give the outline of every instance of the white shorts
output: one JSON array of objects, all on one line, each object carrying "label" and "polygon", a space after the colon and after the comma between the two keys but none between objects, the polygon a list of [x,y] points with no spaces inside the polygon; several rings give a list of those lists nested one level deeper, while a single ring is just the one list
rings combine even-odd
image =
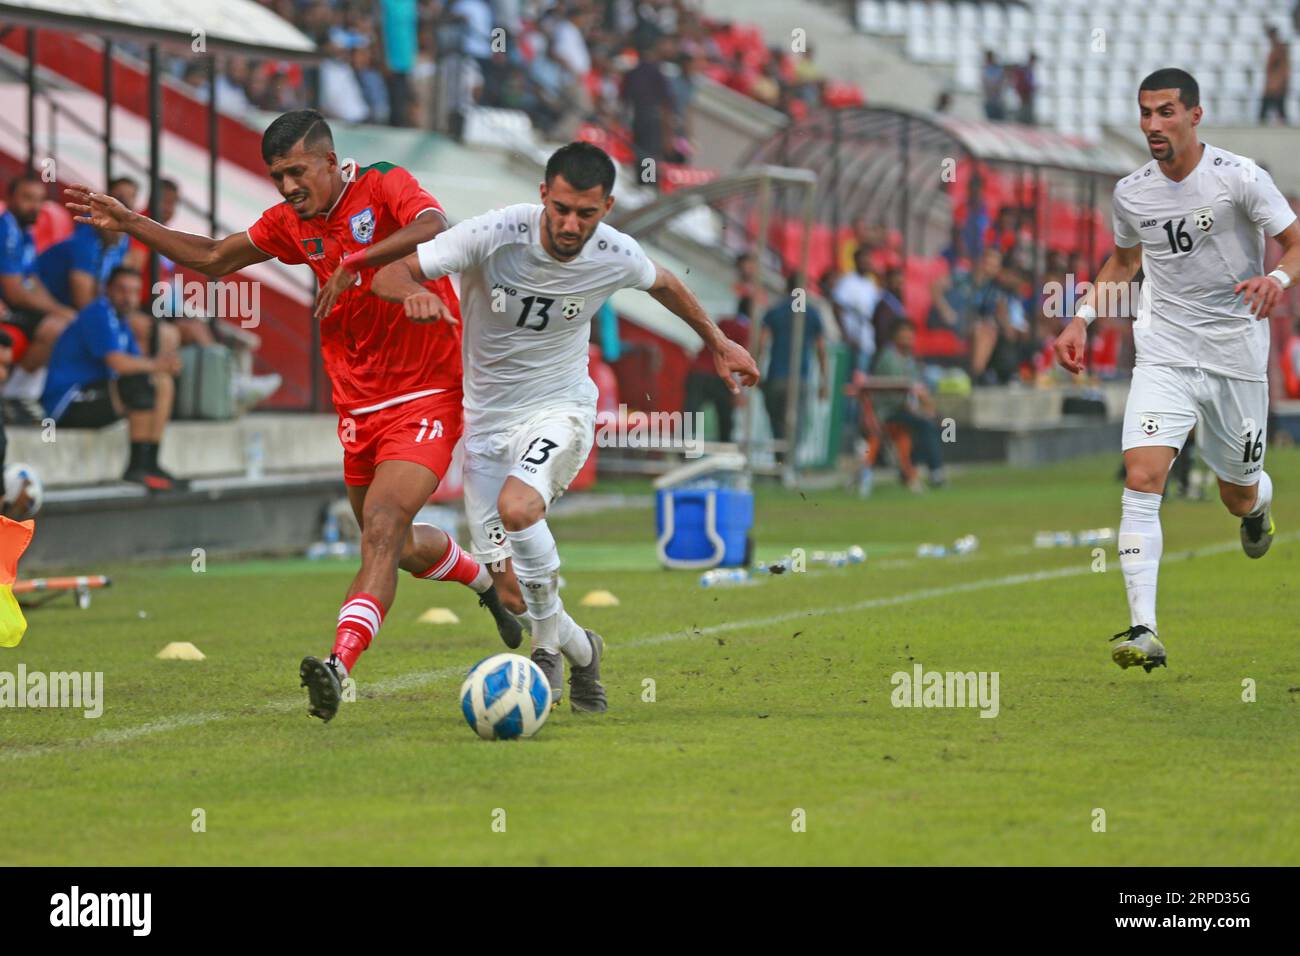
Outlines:
[{"label": "white shorts", "polygon": [[1197,426],[1196,447],[1202,459],[1220,479],[1240,486],[1257,484],[1263,466],[1269,398],[1267,383],[1233,379],[1193,367],[1139,366],[1134,369],[1123,425],[1123,449],[1148,446],[1169,446],[1181,450],[1191,429]]},{"label": "white shorts", "polygon": [[510,556],[511,550],[497,507],[498,498],[507,477],[514,476],[538,492],[548,507],[564,492],[586,462],[593,445],[596,411],[594,405],[553,405],[540,409],[522,422],[494,431],[466,432],[463,493],[473,556],[483,563],[494,563]]}]

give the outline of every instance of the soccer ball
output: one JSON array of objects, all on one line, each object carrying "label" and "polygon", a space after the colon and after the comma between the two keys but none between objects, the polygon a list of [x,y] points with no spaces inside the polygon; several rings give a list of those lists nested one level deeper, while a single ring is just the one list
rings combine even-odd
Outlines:
[{"label": "soccer ball", "polygon": [[528,658],[516,654],[502,653],[484,659],[471,668],[460,690],[461,709],[470,727],[484,739],[512,739],[532,736],[540,730],[549,715],[551,704],[551,692],[547,678],[539,667]]},{"label": "soccer ball", "polygon": [[43,483],[37,471],[33,466],[21,463],[14,463],[5,467],[3,475],[4,507],[5,516],[15,520],[25,520],[34,516],[39,512],[43,502]]}]

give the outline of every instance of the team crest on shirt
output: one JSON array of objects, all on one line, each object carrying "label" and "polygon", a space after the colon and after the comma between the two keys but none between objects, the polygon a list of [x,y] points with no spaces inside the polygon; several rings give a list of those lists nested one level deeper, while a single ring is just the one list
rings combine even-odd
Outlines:
[{"label": "team crest on shirt", "polygon": [[375,226],[375,218],[372,208],[368,207],[362,211],[351,217],[349,221],[353,237],[359,243],[370,243],[373,237]]},{"label": "team crest on shirt", "polygon": [[1209,232],[1214,222],[1211,207],[1205,207],[1194,212],[1194,224],[1203,232]]},{"label": "team crest on shirt", "polygon": [[1161,424],[1161,420],[1159,416],[1148,414],[1144,414],[1140,416],[1140,426],[1145,435],[1150,436],[1154,436],[1159,430]]},{"label": "team crest on shirt", "polygon": [[562,300],[561,307],[561,313],[566,320],[571,320],[580,315],[585,303],[585,298],[577,296],[567,296]]}]

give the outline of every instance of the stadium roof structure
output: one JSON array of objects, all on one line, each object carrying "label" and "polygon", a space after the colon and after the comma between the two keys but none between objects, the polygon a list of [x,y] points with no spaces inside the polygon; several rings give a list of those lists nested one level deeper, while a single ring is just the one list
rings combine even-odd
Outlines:
[{"label": "stadium roof structure", "polygon": [[1141,165],[1142,157],[1129,146],[1087,141],[1048,130],[1015,124],[964,120],[941,114],[882,107],[857,107],[817,112],[759,144],[746,160],[747,164],[766,164],[813,169],[819,180],[818,220],[836,228],[863,219],[895,226],[902,232],[904,253],[930,254],[947,238],[946,220],[957,163],[968,161],[1001,169],[1012,177],[1059,195],[1070,195],[1083,206],[1094,207],[1108,198],[1114,181]]},{"label": "stadium roof structure", "polygon": [[215,3],[204,0],[0,0],[0,21],[56,30],[77,31],[190,51],[200,30],[207,50],[281,59],[314,60],[321,58],[313,41],[290,23],[253,0],[221,0]]}]

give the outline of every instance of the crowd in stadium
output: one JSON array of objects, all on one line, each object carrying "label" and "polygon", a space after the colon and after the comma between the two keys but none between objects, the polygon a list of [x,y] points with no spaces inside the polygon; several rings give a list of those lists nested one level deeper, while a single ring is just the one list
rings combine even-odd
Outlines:
[{"label": "crowd in stadium", "polygon": [[[861,104],[860,90],[824,77],[817,68],[810,43],[799,53],[766,46],[757,28],[707,20],[685,0],[419,0],[276,0],[264,3],[304,31],[328,54],[316,72],[285,62],[224,58],[217,81],[217,103],[235,114],[253,107],[277,113],[315,103],[327,115],[341,120],[428,128],[433,124],[435,76],[450,87],[452,121],[470,105],[521,109],[552,141],[572,140],[583,125],[611,140],[610,152],[682,162],[692,155],[686,111],[700,74],[799,120],[817,107]],[[204,64],[176,58],[173,71],[201,98],[208,96]]]},{"label": "crowd in stadium", "polygon": [[[66,235],[37,237],[37,220],[51,199],[46,182],[39,175],[25,174],[10,179],[0,220],[0,381],[3,385],[3,421],[9,424],[53,423],[67,428],[100,428],[126,418],[131,448],[124,479],[161,491],[184,485],[159,465],[159,446],[175,405],[176,377],[182,373],[182,348],[220,349],[230,353],[233,373],[228,383],[232,405],[246,411],[274,393],[281,381],[279,374],[251,375],[252,355],[261,343],[255,333],[209,315],[186,311],[171,282],[176,267],[164,257],[158,261],[158,275],[166,290],[159,295],[149,283],[149,251],[129,237],[85,224],[74,224]],[[117,177],[106,191],[129,208],[141,208],[139,184],[131,177]],[[172,180],[162,180],[161,217],[164,222],[174,216],[180,189]],[[165,298],[171,307],[158,308]]]}]

